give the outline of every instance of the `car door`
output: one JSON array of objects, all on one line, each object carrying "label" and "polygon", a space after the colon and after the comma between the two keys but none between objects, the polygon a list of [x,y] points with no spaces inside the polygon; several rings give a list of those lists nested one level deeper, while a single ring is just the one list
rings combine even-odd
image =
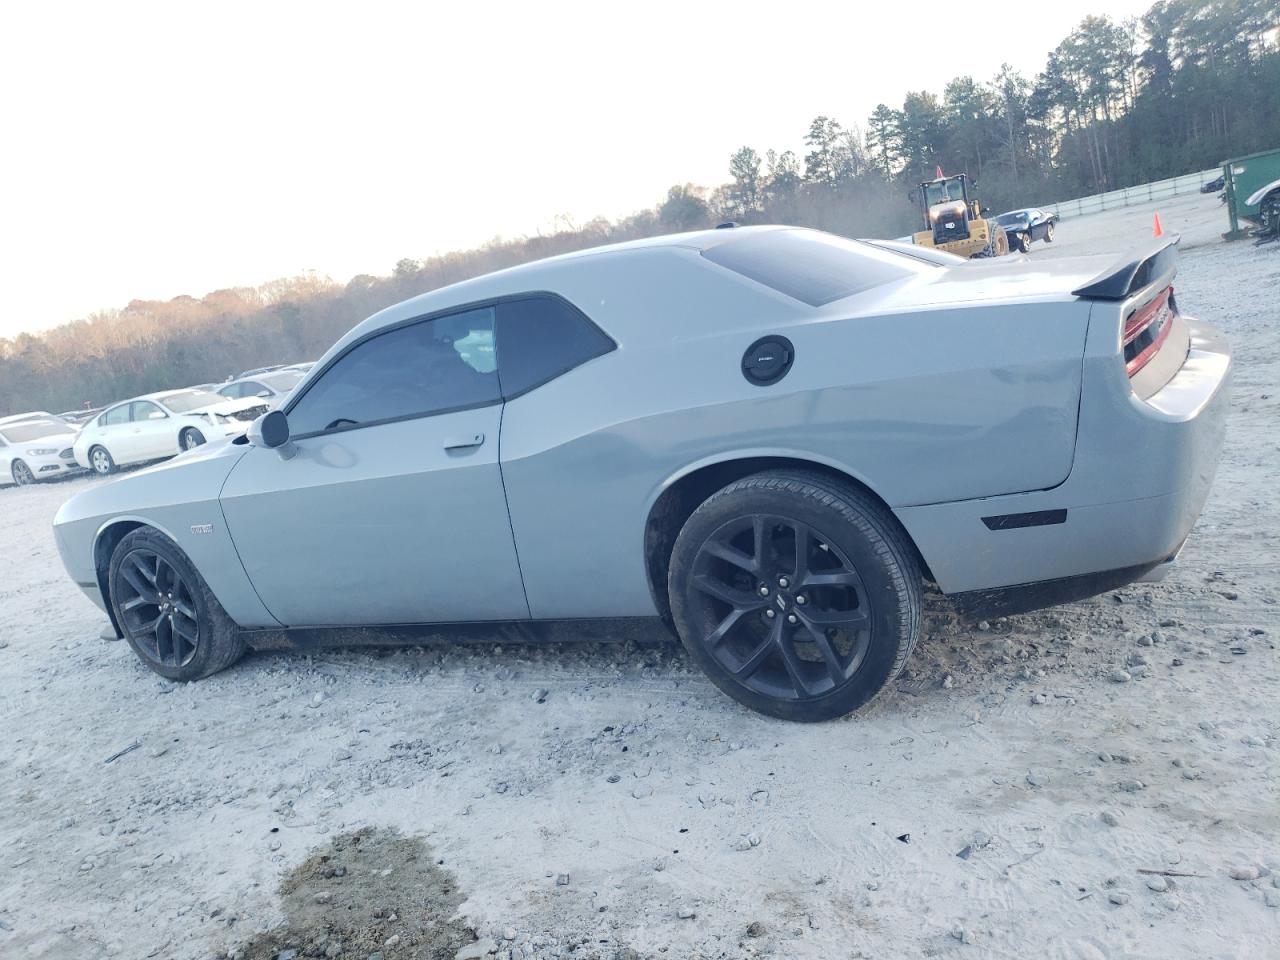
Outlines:
[{"label": "car door", "polygon": [[502,405],[493,350],[494,308],[488,307],[401,324],[356,341],[286,406],[296,455],[284,460],[276,449],[250,447],[232,470],[222,492],[222,513],[245,568],[268,611],[286,626],[365,625],[525,619],[528,613],[497,456]]},{"label": "car door", "polygon": [[140,461],[158,459],[174,455],[179,451],[174,425],[169,414],[153,401],[140,400],[130,403],[130,424],[125,441],[129,461]]},{"label": "car door", "polygon": [[9,484],[13,482],[11,465],[13,457],[12,450],[2,436],[0,436],[0,484]]},{"label": "car door", "polygon": [[89,447],[95,444],[103,446],[117,463],[133,462],[126,454],[131,438],[132,425],[130,419],[130,403],[122,403],[114,407],[108,409],[93,422],[93,431]]}]

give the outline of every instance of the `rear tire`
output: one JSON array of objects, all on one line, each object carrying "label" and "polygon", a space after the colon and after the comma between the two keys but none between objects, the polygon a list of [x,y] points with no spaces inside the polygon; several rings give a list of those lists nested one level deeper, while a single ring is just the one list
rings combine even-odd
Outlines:
[{"label": "rear tire", "polygon": [[1053,222],[1047,223],[1044,241],[1050,243],[1054,241],[1055,226]]},{"label": "rear tire", "polygon": [[11,472],[14,483],[19,487],[31,485],[35,483],[35,477],[30,468],[22,460],[14,460],[11,466]]},{"label": "rear tire", "polygon": [[772,471],[751,476],[723,488],[694,511],[675,541],[668,582],[673,618],[686,651],[723,692],[752,709],[782,719],[811,722],[837,718],[869,704],[902,670],[918,635],[921,616],[921,577],[913,550],[891,513],[854,485],[806,471]]},{"label": "rear tire", "polygon": [[103,476],[109,475],[116,470],[116,464],[107,449],[101,446],[95,446],[90,449],[88,456],[91,468],[96,473]]},{"label": "rear tire", "polygon": [[235,624],[182,550],[169,538],[145,526],[128,533],[113,551],[108,572],[110,600],[117,624],[141,661],[157,674],[176,681],[196,681],[227,668],[243,656],[247,649]]}]

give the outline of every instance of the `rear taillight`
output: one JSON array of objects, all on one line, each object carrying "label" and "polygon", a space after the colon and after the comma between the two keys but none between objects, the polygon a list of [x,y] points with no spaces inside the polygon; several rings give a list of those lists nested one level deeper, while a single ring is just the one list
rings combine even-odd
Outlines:
[{"label": "rear taillight", "polygon": [[1164,290],[1150,302],[1137,310],[1126,320],[1123,337],[1123,351],[1127,375],[1132,377],[1147,364],[1158,351],[1170,333],[1177,307],[1173,298],[1173,287]]}]

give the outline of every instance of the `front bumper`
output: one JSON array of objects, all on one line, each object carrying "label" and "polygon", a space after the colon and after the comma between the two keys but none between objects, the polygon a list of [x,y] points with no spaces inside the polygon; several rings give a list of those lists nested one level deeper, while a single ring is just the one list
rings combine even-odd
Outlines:
[{"label": "front bumper", "polygon": [[58,456],[44,456],[36,457],[24,456],[23,460],[31,470],[33,475],[37,481],[46,480],[84,472],[84,468],[79,465],[74,458],[70,459],[63,459]]},{"label": "front bumper", "polygon": [[[1207,498],[1221,450],[1229,401],[1232,355],[1223,335],[1213,328],[1189,319],[1191,346],[1185,363],[1164,387],[1144,401],[1135,395],[1114,355],[1086,357],[1075,460],[1067,480],[1053,489],[1001,497],[901,508],[895,511],[920,550],[936,582],[945,593],[982,591],[1128,570],[1128,581],[1150,574],[1178,552],[1193,527]],[[1016,520],[992,525],[993,520],[1028,517],[1027,526]]]}]

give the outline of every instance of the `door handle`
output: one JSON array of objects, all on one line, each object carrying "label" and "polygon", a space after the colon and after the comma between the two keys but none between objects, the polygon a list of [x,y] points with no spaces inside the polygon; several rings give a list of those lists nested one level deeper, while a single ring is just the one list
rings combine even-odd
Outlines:
[{"label": "door handle", "polygon": [[478,433],[465,437],[446,438],[443,444],[443,448],[447,451],[477,447],[483,444],[485,438],[483,433]]}]

